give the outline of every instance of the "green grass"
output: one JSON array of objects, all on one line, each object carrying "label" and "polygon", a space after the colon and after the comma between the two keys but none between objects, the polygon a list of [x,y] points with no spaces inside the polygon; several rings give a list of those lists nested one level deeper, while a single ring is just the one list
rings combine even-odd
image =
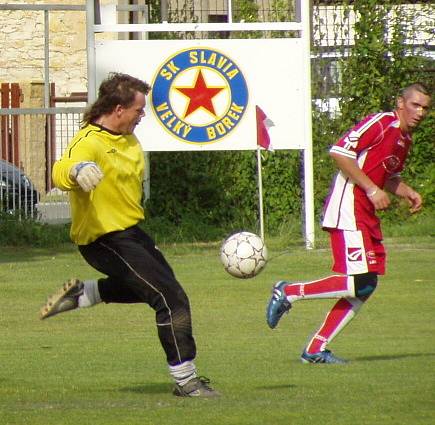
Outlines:
[{"label": "green grass", "polygon": [[198,352],[197,365],[201,374],[209,376],[223,397],[211,400],[182,399],[171,396],[171,382],[156,333],[152,310],[146,305],[102,305],[86,310],[72,312],[44,321],[38,320],[38,311],[45,298],[65,279],[74,276],[89,278],[96,275],[73,247],[63,246],[61,250],[2,248],[0,252],[0,288],[1,292],[0,329],[0,423],[27,425],[137,425],[201,424],[214,425],[302,425],[318,423],[324,425],[427,425],[435,423],[435,346],[434,341],[435,269],[433,237],[387,239],[386,245],[389,250],[388,274],[382,278],[377,291],[358,316],[330,347],[339,355],[350,360],[350,364],[343,366],[300,364],[299,356],[310,334],[320,323],[332,300],[320,300],[298,303],[273,332],[265,325],[264,314],[272,283],[281,278],[306,279],[321,277],[329,274],[330,258],[329,249],[306,250],[298,245],[285,250],[283,239],[270,240],[272,259],[263,273],[251,280],[237,280],[224,273],[218,258],[218,245],[167,245],[163,249],[190,297]]}]

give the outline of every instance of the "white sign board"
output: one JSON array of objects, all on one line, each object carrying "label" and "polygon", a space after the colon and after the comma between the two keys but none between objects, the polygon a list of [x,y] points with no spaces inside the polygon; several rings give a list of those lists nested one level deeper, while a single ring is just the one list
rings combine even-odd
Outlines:
[{"label": "white sign board", "polygon": [[272,149],[305,149],[308,143],[305,127],[306,120],[305,99],[310,94],[304,89],[303,66],[303,48],[300,39],[279,39],[178,40],[135,40],[121,41],[105,40],[96,42],[97,87],[110,72],[124,72],[152,84],[152,92],[147,100],[146,115],[135,131],[145,151],[233,150],[255,150],[257,146],[256,105],[261,108],[274,125],[269,130]]}]

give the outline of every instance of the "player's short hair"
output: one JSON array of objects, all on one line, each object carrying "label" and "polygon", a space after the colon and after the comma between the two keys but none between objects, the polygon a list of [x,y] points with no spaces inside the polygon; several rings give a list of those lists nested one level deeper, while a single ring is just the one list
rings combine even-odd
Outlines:
[{"label": "player's short hair", "polygon": [[137,91],[146,95],[151,91],[151,86],[146,82],[127,74],[119,73],[110,73],[106,79],[101,84],[99,88],[97,100],[85,111],[82,122],[85,125],[95,121],[101,116],[105,114],[111,114],[118,104],[127,108],[133,104]]},{"label": "player's short hair", "polygon": [[399,93],[399,97],[405,98],[410,93],[413,91],[417,91],[427,96],[431,97],[430,91],[429,90],[427,86],[420,82],[416,82],[414,83],[409,85],[401,89]]}]

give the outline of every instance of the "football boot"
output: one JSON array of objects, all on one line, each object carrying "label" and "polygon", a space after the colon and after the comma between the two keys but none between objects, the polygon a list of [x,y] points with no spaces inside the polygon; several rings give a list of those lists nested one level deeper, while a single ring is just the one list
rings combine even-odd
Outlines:
[{"label": "football boot", "polygon": [[276,327],[283,314],[288,312],[291,308],[291,304],[288,300],[286,294],[285,296],[284,287],[289,283],[285,281],[278,281],[274,286],[272,290],[272,295],[267,307],[266,312],[266,320],[268,325],[272,330]]},{"label": "football boot", "polygon": [[40,318],[45,319],[54,315],[75,309],[79,306],[79,297],[84,293],[84,286],[83,282],[77,279],[70,279],[55,293],[49,297],[45,305],[40,309]]},{"label": "football boot", "polygon": [[312,353],[307,353],[305,349],[301,356],[302,363],[314,363],[337,364],[344,364],[349,363],[345,360],[340,358],[333,355],[330,350],[326,350],[311,354]]},{"label": "football boot", "polygon": [[178,384],[175,385],[173,392],[174,395],[182,397],[208,397],[206,398],[218,397],[220,394],[209,386],[210,381],[208,378],[200,376],[202,377],[196,377],[190,380],[182,386]]}]

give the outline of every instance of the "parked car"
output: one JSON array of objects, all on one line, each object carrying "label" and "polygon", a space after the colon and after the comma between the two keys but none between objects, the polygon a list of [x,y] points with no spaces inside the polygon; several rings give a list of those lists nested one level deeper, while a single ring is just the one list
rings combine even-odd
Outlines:
[{"label": "parked car", "polygon": [[0,211],[9,212],[23,212],[27,215],[32,215],[36,211],[35,206],[38,201],[39,195],[36,189],[27,176],[16,166],[4,160],[0,159]]}]

